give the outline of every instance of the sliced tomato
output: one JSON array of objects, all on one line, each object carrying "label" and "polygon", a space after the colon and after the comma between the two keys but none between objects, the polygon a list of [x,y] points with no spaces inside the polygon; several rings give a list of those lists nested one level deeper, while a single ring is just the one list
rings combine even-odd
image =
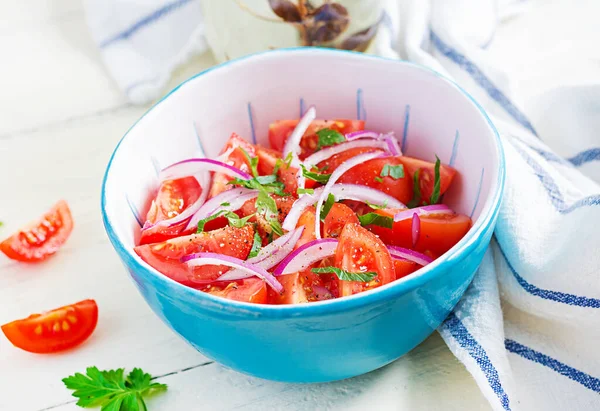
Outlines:
[{"label": "sliced tomato", "polygon": [[323,225],[323,233],[324,237],[338,238],[345,224],[350,223],[354,223],[358,224],[359,222],[358,218],[351,208],[341,203],[334,203],[324,220]]},{"label": "sliced tomato", "polygon": [[[338,119],[336,120],[317,120],[313,121],[303,136],[300,145],[302,151],[300,157],[302,159],[315,152],[318,144],[318,137],[316,134],[317,131],[327,128],[332,129],[344,134],[364,129],[364,121],[358,120]],[[282,151],[287,139],[298,124],[299,120],[282,120],[272,123],[269,127],[269,139],[272,149]]]},{"label": "sliced tomato", "polygon": [[174,238],[163,242],[135,247],[135,252],[147,263],[169,278],[186,285],[192,285],[205,284],[215,280],[228,269],[223,266],[217,266],[211,265],[195,267],[190,267],[180,261],[183,256],[200,252],[213,252],[246,260],[252,246],[254,229],[248,225],[242,228],[226,227],[218,230]]},{"label": "sliced tomato", "polygon": [[335,266],[349,272],[376,272],[377,276],[371,282],[347,281],[339,280],[339,296],[346,296],[358,293],[375,288],[393,281],[396,277],[391,256],[382,240],[372,233],[358,224],[352,223],[345,225],[339,237],[339,243],[336,250],[335,257]]},{"label": "sliced tomato", "polygon": [[[295,198],[291,196],[280,196],[272,194],[270,195],[275,201],[278,211],[278,221],[282,223],[289,212],[295,200]],[[267,245],[269,236],[272,231],[271,223],[265,219],[263,215],[255,215],[249,219],[249,222],[256,223],[257,231],[263,241],[263,245]],[[245,217],[256,213],[256,199],[252,199],[245,202],[243,206],[236,213],[241,217]]]},{"label": "sliced tomato", "polygon": [[265,148],[260,146],[256,146],[256,151],[258,159],[259,159],[257,168],[260,175],[269,175],[273,174],[277,161],[281,161],[281,164],[278,170],[277,175],[278,179],[285,185],[284,191],[296,197],[297,192],[297,182],[296,177],[298,169],[292,167],[288,167],[283,161],[281,157],[281,153],[275,150]]},{"label": "sliced tomato", "polygon": [[[425,252],[429,251],[436,255],[440,255],[446,252],[460,240],[468,231],[472,224],[471,220],[468,216],[460,214],[453,214],[451,215],[433,215],[420,217],[420,235],[414,249],[420,252]],[[412,219],[395,222],[392,229],[376,226],[369,226],[368,228],[382,239],[386,244],[399,246],[412,249]],[[388,209],[375,211],[378,213],[393,218],[394,214],[400,210]]]},{"label": "sliced tomato", "polygon": [[358,155],[372,151],[376,151],[376,149],[369,147],[359,147],[357,148],[350,149],[334,155],[327,159],[317,164],[318,168],[323,170],[323,173],[329,174],[333,172],[339,165],[348,160]]},{"label": "sliced tomato", "polygon": [[316,209],[313,205],[309,207],[307,207],[298,220],[296,228],[303,226],[304,228],[303,232],[300,238],[296,244],[294,249],[296,249],[309,242],[316,239],[315,231],[316,213]]},{"label": "sliced tomato", "polygon": [[230,283],[224,287],[212,285],[207,286],[203,291],[213,295],[232,300],[260,304],[266,304],[268,295],[267,286],[263,280],[256,278],[250,278]]},{"label": "sliced tomato", "polygon": [[11,322],[2,326],[2,331],[13,345],[28,352],[37,353],[52,353],[68,349],[77,346],[87,339],[93,332],[96,326],[98,318],[98,308],[94,300],[84,300],[75,304],[62,307],[40,314],[33,314],[26,318]]},{"label": "sliced tomato", "polygon": [[278,279],[282,285],[284,290],[281,294],[277,293],[270,289],[269,292],[269,303],[274,304],[294,304],[311,302],[320,300],[333,298],[332,294],[326,289],[320,276],[314,273],[310,269],[301,272],[279,276]]},{"label": "sliced tomato", "polygon": [[[168,180],[161,183],[157,194],[151,205],[146,217],[146,224],[152,224],[175,217],[180,214],[192,204],[197,201],[203,191],[195,177],[185,177],[174,180]],[[183,222],[172,227],[154,226],[141,232],[140,245],[161,242],[185,234],[192,234],[184,232],[187,222]]]},{"label": "sliced tomato", "polygon": [[422,266],[414,262],[406,260],[393,259],[395,275],[396,280],[404,277],[412,273],[417,270]]},{"label": "sliced tomato", "polygon": [[[250,157],[256,157],[256,152],[254,146],[235,133],[233,133],[227,143],[223,148],[221,152],[221,155],[231,150],[230,154],[225,158],[220,160],[239,169],[248,173],[250,173],[250,167],[242,150],[245,150]],[[230,188],[228,184],[231,178],[221,173],[214,173],[213,175],[211,188],[209,194],[209,198],[211,198]]]},{"label": "sliced tomato", "polygon": [[[419,182],[421,197],[424,201],[429,201],[434,189],[435,181],[435,163],[433,163],[418,159],[404,156],[400,157],[401,161],[404,166],[406,174],[409,176],[412,182],[414,174],[419,169]],[[456,170],[448,165],[440,164],[440,195],[444,194],[450,186],[456,174]]]},{"label": "sliced tomato", "polygon": [[45,259],[56,252],[66,242],[73,228],[73,222],[70,210],[66,201],[61,200],[52,207],[41,219],[30,224],[7,239],[0,243],[0,250],[8,257],[15,260],[26,262],[37,262]]}]

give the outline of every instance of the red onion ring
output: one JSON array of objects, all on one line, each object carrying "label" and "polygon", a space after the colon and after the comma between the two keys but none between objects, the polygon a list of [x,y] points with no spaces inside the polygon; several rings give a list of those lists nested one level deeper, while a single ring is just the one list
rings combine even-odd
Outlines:
[{"label": "red onion ring", "polygon": [[263,268],[234,257],[229,256],[217,253],[205,252],[184,256],[181,261],[188,264],[189,267],[208,265],[223,265],[245,271],[264,280],[272,288],[280,294],[283,290],[283,286],[279,283],[275,277]]},{"label": "red onion ring", "polygon": [[244,179],[251,179],[252,177],[247,173],[235,167],[220,161],[204,158],[190,158],[173,164],[167,167],[160,172],[159,177],[160,181],[175,179],[197,174],[198,173],[204,171],[211,171],[223,173],[231,177],[236,177]]},{"label": "red onion ring", "polygon": [[289,274],[305,270],[314,263],[334,254],[338,244],[338,240],[331,238],[322,239],[314,240],[303,245],[288,255],[286,257],[277,267],[272,274],[275,276]]},{"label": "red onion ring", "polygon": [[321,238],[320,233],[320,213],[323,203],[329,195],[331,188],[340,177],[346,172],[352,168],[367,161],[383,156],[382,152],[366,152],[368,153],[361,154],[349,159],[338,166],[329,179],[317,202],[316,211],[317,218],[315,220],[315,235],[317,239]]},{"label": "red onion ring", "polygon": [[420,229],[421,223],[419,215],[416,213],[414,213],[412,219],[412,224],[411,228],[412,236],[412,244],[414,248],[417,242],[420,237]]},{"label": "red onion ring", "polygon": [[392,258],[399,259],[407,260],[418,264],[424,266],[434,261],[433,259],[426,255],[412,250],[396,246],[387,246],[388,249]]},{"label": "red onion ring", "polygon": [[394,156],[400,156],[403,154],[402,153],[397,140],[393,135],[393,133],[390,133],[383,137],[383,141],[385,141],[387,147],[387,151],[388,151]]},{"label": "red onion ring", "polygon": [[394,222],[398,222],[412,218],[414,214],[418,214],[419,216],[438,215],[447,215],[454,214],[454,211],[447,206],[443,204],[438,204],[434,205],[424,206],[410,209],[403,210],[395,214],[394,218]]},{"label": "red onion ring", "polygon": [[[200,220],[204,219],[222,210],[235,211],[242,207],[245,202],[258,196],[258,190],[252,190],[242,187],[234,187],[219,194],[202,205],[192,217],[186,226],[186,230],[190,229],[196,226]],[[229,206],[220,206],[224,203],[229,203]]]},{"label": "red onion ring", "polygon": [[381,133],[378,133],[374,131],[368,130],[358,130],[360,131],[356,131],[349,133],[345,134],[345,138],[349,141],[362,138],[378,139],[381,137]]},{"label": "red onion ring", "polygon": [[302,117],[293,131],[288,138],[284,146],[283,152],[284,156],[291,152],[292,153],[297,155],[300,154],[300,146],[299,146],[301,139],[313,120],[315,120],[316,116],[316,110],[314,106],[311,106]]}]

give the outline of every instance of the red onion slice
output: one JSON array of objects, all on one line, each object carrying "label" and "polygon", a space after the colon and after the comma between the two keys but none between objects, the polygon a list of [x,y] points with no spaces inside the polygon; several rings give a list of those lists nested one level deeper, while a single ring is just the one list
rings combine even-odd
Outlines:
[{"label": "red onion slice", "polygon": [[407,260],[418,264],[424,266],[434,261],[432,258],[424,254],[408,249],[400,247],[394,246],[387,246],[388,249],[392,258],[399,259]]},{"label": "red onion slice", "polygon": [[348,150],[356,148],[367,147],[375,149],[388,150],[388,145],[386,142],[377,140],[370,139],[368,140],[359,140],[346,142],[325,148],[307,157],[304,161],[304,165],[309,169],[313,166],[335,155]]},{"label": "red onion slice", "polygon": [[356,156],[340,164],[332,174],[324,188],[317,202],[316,211],[317,218],[315,220],[315,235],[318,240],[320,237],[320,213],[323,203],[327,198],[331,190],[331,188],[340,177],[346,172],[352,168],[367,161],[383,156],[384,154],[380,152],[368,152]]},{"label": "red onion slice", "polygon": [[333,255],[335,252],[338,244],[338,240],[330,238],[314,240],[303,245],[288,255],[286,257],[273,272],[274,276],[289,274],[305,270],[311,265],[316,262]]},{"label": "red onion slice", "polygon": [[[300,227],[280,237],[268,245],[261,249],[257,256],[256,256],[245,261],[247,262],[268,270],[270,269],[279,263],[291,252],[303,233],[304,227]],[[232,269],[219,277],[216,281],[229,281],[247,278],[253,275],[243,270],[236,269]]]},{"label": "red onion slice", "polygon": [[394,156],[400,156],[403,154],[402,153],[397,140],[393,135],[393,133],[391,133],[384,136],[383,140],[386,144],[386,149]]},{"label": "red onion slice", "polygon": [[443,204],[438,204],[434,205],[424,206],[410,209],[403,210],[394,215],[394,222],[406,220],[412,218],[414,214],[418,214],[419,216],[436,215],[449,215],[454,214],[454,211],[447,206]]},{"label": "red onion slice", "polygon": [[284,146],[283,152],[284,156],[291,152],[292,153],[297,155],[300,154],[300,146],[299,146],[301,139],[313,120],[315,120],[316,116],[316,110],[314,106],[311,106],[302,117],[293,131],[288,138]]},{"label": "red onion slice", "polygon": [[[345,199],[366,202],[391,208],[405,208],[406,206],[393,197],[379,190],[367,186],[352,184],[336,184],[331,187],[330,193],[333,194],[337,201]],[[283,222],[282,227],[286,230],[290,231],[295,228],[300,217],[306,208],[316,203],[326,187],[320,187],[315,189],[313,194],[307,194],[295,201],[290,211]]]},{"label": "red onion slice", "polygon": [[159,175],[160,181],[175,179],[197,174],[203,171],[211,171],[223,173],[231,177],[236,177],[244,179],[251,179],[252,177],[247,173],[235,167],[220,161],[206,158],[191,158],[173,164],[163,169]]},{"label": "red onion slice", "polygon": [[[252,190],[242,187],[234,187],[217,195],[202,205],[192,217],[186,227],[186,230],[190,229],[196,226],[200,220],[204,219],[222,210],[235,211],[242,207],[245,202],[258,196],[258,190]],[[228,203],[230,205],[222,206],[223,203]]]},{"label": "red onion slice", "polygon": [[186,263],[191,267],[207,265],[223,265],[245,271],[264,280],[272,288],[279,293],[283,292],[283,287],[274,276],[263,268],[231,256],[215,253],[205,252],[188,255],[182,258],[181,261]]},{"label": "red onion slice", "polygon": [[412,219],[412,224],[411,228],[412,236],[412,244],[414,248],[420,236],[420,229],[421,223],[419,215],[416,213],[414,213]]},{"label": "red onion slice", "polygon": [[381,133],[378,133],[374,131],[368,130],[359,130],[361,131],[357,131],[345,134],[345,136],[346,140],[351,141],[357,139],[363,138],[378,139],[381,137]]}]

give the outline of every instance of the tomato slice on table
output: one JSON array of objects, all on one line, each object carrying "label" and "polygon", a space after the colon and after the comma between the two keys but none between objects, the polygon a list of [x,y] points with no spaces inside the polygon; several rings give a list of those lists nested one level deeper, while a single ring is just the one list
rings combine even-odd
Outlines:
[{"label": "tomato slice on table", "polygon": [[56,204],[39,220],[30,224],[7,239],[0,243],[0,250],[8,257],[15,260],[26,262],[34,262],[41,261],[53,254],[66,242],[73,228],[73,222],[70,210],[67,204],[63,199]]},{"label": "tomato slice on table", "polygon": [[341,203],[334,203],[324,220],[323,225],[323,237],[338,238],[344,226],[348,223],[354,223],[358,224],[359,222],[358,218],[351,208]]},{"label": "tomato slice on table", "polygon": [[[419,186],[422,200],[429,201],[434,189],[435,181],[435,163],[433,163],[418,159],[404,156],[403,155],[400,159],[410,180],[413,181],[414,175],[417,170],[419,170]],[[440,164],[440,195],[443,195],[449,188],[456,174],[456,170],[448,165]]]},{"label": "tomato slice on table", "polygon": [[245,302],[260,304],[267,304],[267,285],[263,280],[256,278],[249,278],[246,279],[230,283],[224,287],[212,285],[205,287],[202,291],[206,292],[213,295],[228,299]]},{"label": "tomato slice on table", "polygon": [[[315,133],[322,129],[328,128],[344,134],[364,129],[364,121],[360,120],[339,119],[335,120],[314,120],[308,128],[299,144],[302,150],[300,157],[302,159],[315,152],[318,144],[318,137]],[[273,123],[269,126],[269,140],[272,148],[279,151],[283,150],[286,141],[300,120],[281,120]]]},{"label": "tomato slice on table", "polygon": [[[195,177],[185,177],[180,179],[164,181],[160,186],[157,194],[151,205],[146,217],[146,224],[152,224],[175,217],[180,214],[200,197],[202,189]],[[156,226],[141,231],[140,245],[161,242],[183,234],[186,226],[188,222],[183,222],[172,227]]]},{"label": "tomato slice on table", "polygon": [[349,272],[376,272],[377,276],[369,282],[351,281],[347,281],[339,280],[339,297],[346,296],[369,290],[394,281],[396,277],[391,256],[382,240],[372,233],[358,224],[352,223],[345,225],[339,237],[339,243],[336,250],[335,257],[335,266]]},{"label": "tomato slice on table", "polygon": [[[471,220],[468,216],[460,214],[439,214],[439,215],[420,216],[420,236],[414,248],[412,242],[412,219],[405,220],[394,223],[392,229],[372,225],[368,226],[369,230],[376,234],[387,244],[414,249],[420,252],[425,252],[429,251],[438,256],[446,252],[459,241],[463,238],[470,228],[472,224]],[[379,214],[393,218],[394,215],[401,210],[389,209],[374,211]]]},{"label": "tomato slice on table", "polygon": [[62,307],[40,314],[34,314],[24,319],[14,321],[2,326],[2,331],[13,345],[28,352],[37,353],[53,353],[75,347],[87,339],[95,329],[98,318],[98,308],[94,300],[87,299],[74,304]]},{"label": "tomato slice on table", "polygon": [[326,289],[320,276],[308,270],[296,273],[283,275],[278,277],[279,281],[285,290],[280,294],[269,288],[269,304],[294,304],[312,302],[332,298],[332,294]]},{"label": "tomato slice on table", "polygon": [[252,248],[254,229],[248,225],[242,228],[228,227],[217,230],[179,237],[159,243],[137,246],[134,250],[144,261],[171,279],[186,285],[205,284],[215,280],[229,268],[212,265],[191,267],[180,261],[183,256],[200,252],[211,252],[223,254],[245,260]]},{"label": "tomato slice on table", "polygon": [[[228,157],[220,160],[245,172],[250,173],[250,165],[247,161],[242,148],[251,157],[256,157],[255,146],[248,142],[235,133],[233,133],[227,143],[223,148],[221,152],[221,155],[231,150]],[[232,178],[222,173],[214,173],[213,175],[211,188],[208,197],[211,198],[232,187],[228,183]]]}]

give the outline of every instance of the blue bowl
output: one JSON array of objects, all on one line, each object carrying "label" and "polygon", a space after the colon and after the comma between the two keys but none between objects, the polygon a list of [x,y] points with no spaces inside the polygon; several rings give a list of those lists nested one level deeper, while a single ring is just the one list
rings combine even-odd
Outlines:
[{"label": "blue bowl", "polygon": [[[427,338],[441,323],[459,300],[470,283],[490,242],[501,201],[504,183],[504,157],[497,132],[483,110],[464,90],[431,70],[409,63],[341,51],[302,48],[271,51],[225,63],[194,76],[175,89],[147,112],[127,133],[116,148],[107,168],[102,189],[102,214],[108,236],[146,302],[167,325],[204,355],[232,369],[266,379],[293,382],[324,382],[356,376],[381,367],[399,358]],[[297,117],[308,104],[315,104],[319,118],[366,118],[368,129],[395,130],[404,151],[413,156],[431,160],[435,152],[445,163],[451,163],[461,174],[445,197],[445,202],[458,211],[472,216],[475,224],[462,240],[436,261],[405,278],[368,292],[336,300],[289,306],[254,305],[222,299],[181,285],[164,276],[142,261],[133,251],[150,194],[157,186],[157,169],[179,160],[196,155],[216,155],[233,130],[255,142],[266,143],[268,123],[277,119]]]}]

